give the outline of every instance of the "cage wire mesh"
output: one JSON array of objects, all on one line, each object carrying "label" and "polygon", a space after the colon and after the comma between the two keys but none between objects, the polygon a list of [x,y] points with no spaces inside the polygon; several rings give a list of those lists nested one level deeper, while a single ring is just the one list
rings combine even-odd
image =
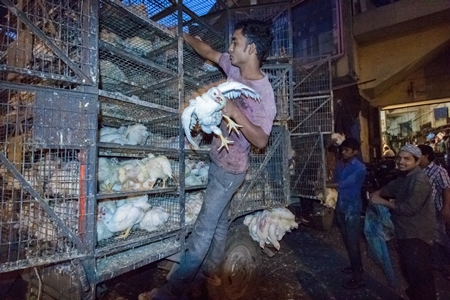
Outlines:
[{"label": "cage wire mesh", "polygon": [[305,59],[298,59],[294,60],[293,66],[291,120],[288,123],[291,136],[291,148],[292,163],[290,173],[291,181],[290,179],[291,196],[296,197],[303,197],[316,199],[315,191],[320,188],[323,188],[327,178],[326,169],[325,151],[326,146],[324,142],[333,130],[333,109],[331,85],[330,58],[316,57],[312,57]]},{"label": "cage wire mesh", "polygon": [[291,136],[291,144],[293,151],[290,174],[290,180],[291,196],[294,197],[315,198],[315,192],[321,188],[322,188],[327,175],[324,167],[325,163],[324,159],[325,148],[320,134],[313,134],[306,136]]},{"label": "cage wire mesh", "polygon": [[270,22],[272,25],[272,31],[274,35],[274,39],[272,44],[272,48],[268,56],[268,60],[284,59],[292,57],[292,30],[290,27],[290,4],[287,2],[270,3],[270,5],[250,6],[243,8],[233,8],[231,14],[230,25],[232,29],[236,23],[242,20],[249,19],[257,19],[263,21]]},{"label": "cage wire mesh", "polygon": [[289,116],[291,99],[290,101],[291,90],[290,84],[292,81],[292,67],[288,64],[265,64],[262,68],[263,72],[267,74],[270,83],[271,83],[274,93],[277,112],[275,119],[277,121],[286,121],[291,117]]},{"label": "cage wire mesh", "polygon": [[[2,163],[0,167],[0,181],[2,188],[0,204],[0,270],[4,271],[63,260],[79,255],[80,245],[80,236],[86,233],[83,221],[86,217],[85,210],[85,195],[80,194],[80,186],[85,187],[90,179],[85,171],[89,163],[80,160],[80,153],[95,140],[96,114],[89,109],[80,109],[80,105],[94,99],[67,92],[52,92],[34,89],[33,91],[10,85],[1,91],[0,114],[2,121],[0,128],[0,156]],[[58,103],[64,98],[64,110]],[[84,123],[81,127],[77,122]]]},{"label": "cage wire mesh", "polygon": [[[221,1],[183,1],[183,7],[171,1],[114,1],[104,0],[100,1],[98,43],[99,117],[95,108],[97,98],[84,93],[59,93],[47,88],[56,86],[70,89],[87,82],[82,73],[92,66],[84,59],[97,56],[97,50],[88,35],[97,37],[97,32],[84,22],[92,22],[92,16],[85,12],[90,1],[29,1],[20,8],[43,34],[39,34],[35,28],[25,25],[8,10],[8,18],[1,22],[1,78],[46,86],[35,90],[15,88],[1,89],[1,121],[0,142],[3,155],[10,164],[2,164],[0,170],[2,190],[1,245],[1,266],[30,265],[70,258],[78,254],[79,241],[67,233],[83,234],[86,229],[80,222],[88,217],[102,221],[111,211],[129,203],[125,198],[142,196],[142,189],[147,194],[145,214],[158,208],[160,214],[169,217],[153,230],[133,229],[127,239],[114,239],[119,235],[95,221],[95,227],[86,230],[97,230],[97,253],[117,252],[122,257],[130,250],[118,251],[132,245],[163,239],[186,226],[193,224],[202,200],[209,160],[207,154],[211,137],[200,134],[196,136],[203,152],[188,152],[185,160],[181,155],[179,113],[180,109],[179,88],[183,87],[185,100],[199,88],[225,78],[215,65],[204,61],[186,44],[180,54],[178,40],[171,27],[178,25],[178,13],[181,12],[183,30],[204,39],[219,51],[227,51],[229,27],[239,19],[250,16],[272,21],[276,35],[271,58],[284,58],[292,53],[288,6],[280,4],[233,10],[231,19]],[[285,187],[286,143],[281,142],[287,133],[275,127],[265,152],[252,151],[251,168],[246,183],[233,201],[233,215],[253,210],[285,205],[287,192]],[[281,65],[264,68],[274,86],[279,119],[285,120],[290,92],[286,90],[291,80],[290,67]],[[98,163],[98,172],[114,170],[105,178],[98,178],[98,204],[94,216],[83,215],[86,198],[78,191],[96,176],[82,170],[95,169],[90,163]],[[172,177],[151,181],[132,178],[131,174],[153,159],[151,152],[156,158],[165,157],[171,169]],[[114,254],[107,255],[97,263],[100,274],[118,265]],[[98,158],[85,162],[80,160],[80,153],[99,142]],[[156,260],[165,250],[155,244],[151,243],[140,248],[152,248]],[[186,192],[183,199],[178,192],[179,180],[185,177]],[[168,239],[167,244],[172,251],[180,245]],[[36,194],[42,203],[35,202]],[[184,66],[180,70],[180,58]],[[0,8],[7,10],[3,3]]]},{"label": "cage wire mesh", "polygon": [[292,95],[291,120],[289,127],[292,134],[307,134],[315,132],[332,133],[333,129],[333,110],[331,86],[330,57],[326,58],[321,58],[295,59],[293,63]]},{"label": "cage wire mesh", "polygon": [[250,155],[250,165],[244,183],[238,190],[232,200],[230,214],[233,219],[248,212],[261,209],[287,206],[286,175],[287,157],[285,143],[288,132],[281,126],[275,126],[272,130],[268,146],[262,150],[253,149]]},{"label": "cage wire mesh", "polygon": [[[111,248],[122,246],[126,242],[145,238],[147,239],[181,229],[181,209],[178,195],[174,193],[161,193],[155,195],[139,194],[141,195],[117,197],[113,199],[102,199],[98,201],[97,236],[97,249],[106,247]],[[120,224],[116,222],[116,218],[121,218]],[[128,237],[126,230],[130,229]],[[129,222],[129,224],[123,224],[123,222]]]},{"label": "cage wire mesh", "polygon": [[92,26],[88,26],[92,21],[92,15],[85,1],[55,0],[49,1],[40,0],[28,1],[16,1],[10,1],[11,7],[0,1],[0,10],[5,14],[0,21],[0,79],[3,80],[34,84],[44,83],[49,86],[68,88],[73,88],[81,84],[93,84],[93,79],[90,73],[86,71],[94,68],[90,58],[96,56],[96,50],[89,44],[93,41],[90,37],[95,36],[95,30]]}]

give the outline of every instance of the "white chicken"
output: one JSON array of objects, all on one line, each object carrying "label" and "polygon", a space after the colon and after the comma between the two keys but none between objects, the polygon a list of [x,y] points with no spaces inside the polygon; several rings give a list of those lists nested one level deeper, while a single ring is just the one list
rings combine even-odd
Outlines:
[{"label": "white chicken", "polygon": [[152,154],[148,154],[147,158],[142,160],[144,163],[149,176],[149,177],[145,183],[144,187],[152,190],[154,186],[158,179],[162,179],[162,187],[166,189],[166,183],[168,178],[173,179],[172,168],[170,162],[167,157],[163,155],[156,157]]},{"label": "white chicken", "polygon": [[325,193],[325,198],[323,195],[323,191],[321,191],[316,195],[317,197],[321,202],[324,206],[329,207],[334,209],[335,208],[338,196],[338,193],[336,189],[330,188],[326,188]]},{"label": "white chicken", "polygon": [[150,134],[145,126],[141,124],[134,124],[136,125],[131,125],[127,127],[126,131],[124,133],[125,138],[128,140],[128,144],[133,145],[145,145],[146,141]]},{"label": "white chicken", "polygon": [[109,231],[114,233],[123,231],[125,233],[115,238],[127,238],[129,235],[132,228],[135,224],[139,224],[144,217],[146,212],[151,206],[148,202],[148,195],[136,197],[126,199],[125,203],[117,208],[113,214],[109,213],[105,213],[104,217],[103,222]]},{"label": "white chicken", "polygon": [[107,192],[120,191],[122,190],[122,186],[119,180],[119,175],[118,170],[120,166],[112,160],[102,157],[98,158],[98,170],[97,175],[99,190],[103,192]]},{"label": "white chicken", "polygon": [[169,220],[170,214],[162,208],[160,207],[154,207],[146,212],[143,218],[139,224],[139,228],[150,232],[155,231],[157,230]]},{"label": "white chicken", "polygon": [[229,132],[234,131],[239,134],[238,128],[242,127],[233,121],[227,116],[223,115],[221,110],[226,104],[227,98],[234,99],[243,95],[254,99],[260,102],[260,97],[254,90],[243,84],[231,81],[228,81],[210,89],[201,95],[189,101],[189,106],[185,108],[182,114],[182,122],[185,133],[188,140],[193,145],[195,149],[199,149],[199,147],[192,138],[191,131],[197,123],[198,123],[203,131],[208,134],[213,133],[217,135],[221,141],[221,145],[218,150],[222,149],[224,146],[228,151],[228,144],[233,143],[223,136],[219,126],[223,118],[227,121]]},{"label": "white chicken", "polygon": [[127,160],[119,163],[118,174],[118,179],[122,186],[122,190],[144,190],[145,188],[144,184],[150,177],[146,166],[144,160]]},{"label": "white chicken", "polygon": [[345,134],[333,133],[332,133],[331,137],[333,145],[336,146],[340,146],[345,139]]},{"label": "white chicken", "polygon": [[202,185],[203,183],[201,179],[196,176],[192,174],[189,174],[189,176],[185,177],[185,185],[187,186],[191,186]]},{"label": "white chicken", "polygon": [[249,233],[253,240],[257,241],[262,249],[267,244],[272,244],[278,251],[280,248],[280,241],[286,232],[290,232],[293,228],[298,228],[298,225],[295,221],[295,217],[287,208],[276,208],[268,210],[260,211],[254,214],[246,216],[243,223],[249,227]]},{"label": "white chicken", "polygon": [[98,202],[97,221],[97,241],[99,241],[110,238],[114,235],[108,228],[104,223],[105,218],[108,214],[108,217],[113,215],[117,209],[116,201],[114,200],[106,200]]}]

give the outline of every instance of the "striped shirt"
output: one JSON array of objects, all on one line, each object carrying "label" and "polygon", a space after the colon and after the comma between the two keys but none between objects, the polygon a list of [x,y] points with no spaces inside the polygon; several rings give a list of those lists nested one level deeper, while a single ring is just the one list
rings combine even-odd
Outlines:
[{"label": "striped shirt", "polygon": [[427,167],[423,169],[429,179],[432,186],[432,198],[435,204],[437,211],[441,211],[442,207],[442,191],[446,188],[450,188],[450,179],[446,170],[443,168],[437,165],[432,161]]}]

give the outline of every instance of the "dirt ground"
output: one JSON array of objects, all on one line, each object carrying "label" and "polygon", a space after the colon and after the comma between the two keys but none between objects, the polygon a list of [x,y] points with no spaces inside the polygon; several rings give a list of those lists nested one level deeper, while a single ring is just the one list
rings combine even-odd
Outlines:
[{"label": "dirt ground", "polygon": [[[262,253],[260,265],[259,281],[252,300],[291,300],[314,299],[324,300],[333,299],[341,300],[354,299],[370,300],[375,299],[408,299],[404,293],[407,286],[399,270],[395,240],[390,240],[388,244],[396,275],[399,280],[399,286],[395,288],[390,288],[380,268],[371,257],[364,238],[361,239],[361,246],[363,262],[365,286],[356,290],[347,290],[342,287],[343,283],[351,278],[348,274],[341,273],[340,269],[349,265],[345,250],[340,238],[339,230],[335,224],[327,231],[320,230],[314,227],[312,222],[307,225],[300,225],[298,229],[284,236],[281,242],[281,249],[272,258]],[[153,263],[103,283],[99,287],[99,291],[103,289],[100,300],[137,300],[139,294],[160,286],[165,282],[165,277],[168,271],[157,268],[157,264]],[[6,300],[23,300],[27,286],[22,280],[17,280],[7,293],[2,295],[0,286],[0,298]],[[445,280],[440,273],[434,272],[438,299],[443,300],[450,299],[450,282]],[[203,295],[199,300],[208,299]]]},{"label": "dirt ground", "polygon": [[[372,258],[364,238],[361,239],[361,248],[363,261],[365,286],[356,290],[347,290],[342,287],[343,283],[350,279],[350,275],[342,273],[340,269],[349,265],[338,227],[334,223],[330,230],[325,231],[314,228],[310,222],[307,226],[302,225],[296,230],[286,235],[281,242],[281,250],[272,257],[263,254],[261,258],[259,282],[253,300],[274,300],[335,299],[339,300],[350,299],[402,299],[408,299],[403,291],[408,287],[399,270],[398,259],[395,240],[390,240],[388,244],[396,275],[399,283],[397,288],[390,288],[381,269]],[[159,269],[153,264],[105,283],[107,290],[102,298],[106,300],[129,299],[136,299],[141,292],[148,291],[163,284],[167,271]],[[438,299],[450,299],[450,282],[445,280],[440,273],[434,272]]]}]

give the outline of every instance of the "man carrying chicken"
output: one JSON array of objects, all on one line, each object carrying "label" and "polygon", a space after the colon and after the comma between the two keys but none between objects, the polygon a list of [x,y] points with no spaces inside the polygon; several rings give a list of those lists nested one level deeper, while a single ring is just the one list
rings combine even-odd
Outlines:
[{"label": "man carrying chicken", "polygon": [[163,287],[153,290],[141,299],[183,299],[195,278],[202,277],[211,284],[218,286],[221,282],[217,274],[223,259],[228,231],[228,215],[232,196],[243,182],[249,163],[250,144],[261,149],[267,145],[276,111],[273,89],[268,79],[268,75],[262,72],[260,68],[263,62],[271,48],[273,37],[270,25],[258,20],[247,20],[236,23],[228,53],[221,53],[214,50],[207,44],[200,39],[187,34],[183,34],[184,39],[201,57],[217,64],[223,69],[229,80],[240,82],[255,90],[261,98],[260,102],[242,96],[234,101],[230,99],[222,109],[223,114],[233,119],[237,124],[241,125],[240,134],[233,132],[227,134],[226,122],[221,121],[221,129],[225,137],[232,142],[228,150],[217,151],[221,144],[220,139],[214,136],[211,147],[210,155],[211,163],[208,176],[208,183],[204,198],[204,202],[193,229],[188,239],[187,251],[181,261],[179,267],[171,276],[169,280]]},{"label": "man carrying chicken", "polygon": [[346,247],[350,262],[350,266],[342,269],[341,272],[352,274],[352,279],[343,284],[344,287],[350,289],[356,289],[365,285],[362,277],[363,271],[359,239],[360,237],[362,204],[361,197],[361,190],[366,174],[366,169],[363,163],[357,159],[357,155],[360,148],[359,142],[353,138],[347,138],[341,143],[342,154],[342,158],[336,165],[336,171],[334,177],[334,182],[327,183],[327,188],[338,188],[338,197],[336,205],[336,215],[342,238]]}]

